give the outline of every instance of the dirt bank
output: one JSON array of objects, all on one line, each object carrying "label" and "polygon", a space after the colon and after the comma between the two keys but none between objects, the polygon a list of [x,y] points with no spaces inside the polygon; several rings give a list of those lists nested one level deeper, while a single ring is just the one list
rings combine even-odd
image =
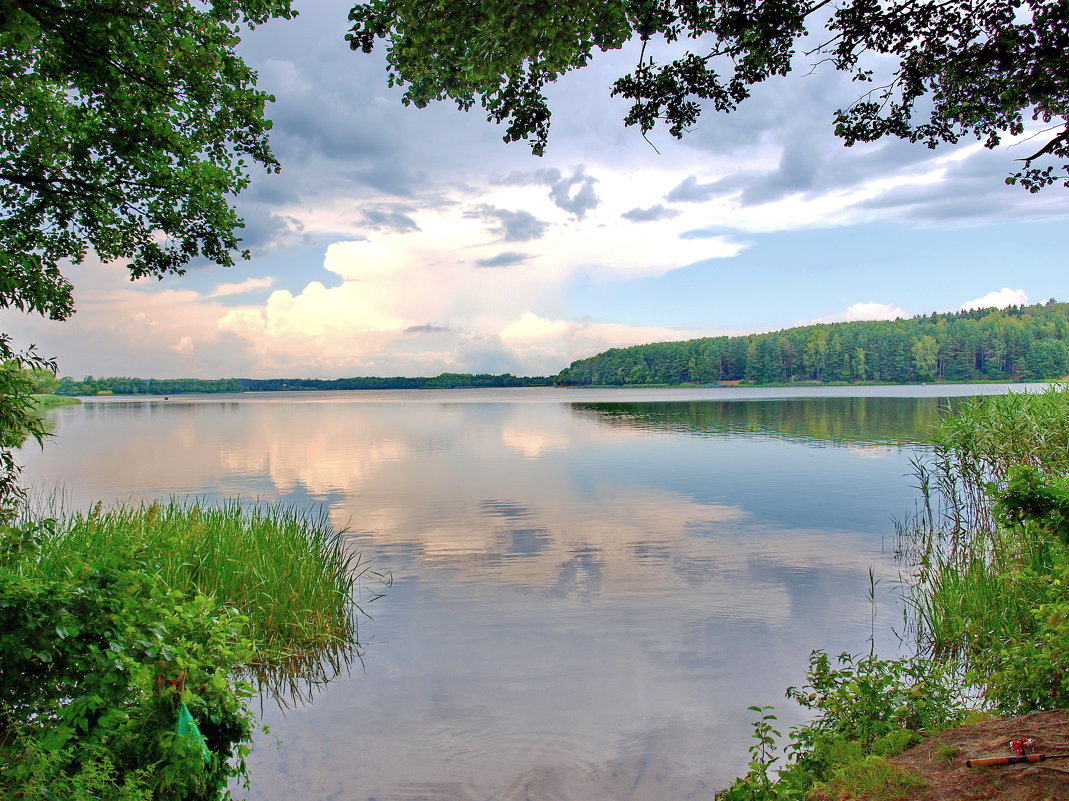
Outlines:
[{"label": "dirt bank", "polygon": [[[1054,754],[1069,753],[1069,709],[1030,714],[1024,717],[992,720],[953,729],[933,737],[900,755],[890,758],[890,762],[925,778],[926,786],[911,789],[901,798],[905,801],[1024,801],[1069,801],[1069,759],[1003,766],[970,768],[965,764],[968,758],[1011,755],[1010,740],[1033,737],[1037,742],[1035,753]],[[817,792],[812,798],[832,801],[831,796]],[[867,796],[856,801],[869,801]]]}]

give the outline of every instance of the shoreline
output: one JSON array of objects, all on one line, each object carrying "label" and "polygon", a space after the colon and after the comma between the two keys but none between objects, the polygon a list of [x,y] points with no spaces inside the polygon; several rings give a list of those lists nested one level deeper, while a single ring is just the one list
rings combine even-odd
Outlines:
[{"label": "shoreline", "polygon": [[168,399],[172,397],[252,396],[261,395],[305,395],[314,393],[441,392],[499,390],[592,390],[596,391],[607,390],[737,390],[792,389],[805,390],[901,387],[1020,386],[1049,386],[1069,379],[1065,377],[1057,380],[1038,379],[1013,381],[999,380],[980,380],[945,382],[782,382],[765,384],[732,382],[706,384],[692,383],[670,384],[600,384],[570,385],[418,387],[380,388],[314,388],[246,389],[215,392],[192,391],[184,392],[120,394],[108,391],[93,394],[37,396],[41,398],[54,398],[43,405],[63,405],[69,399],[74,402],[107,398],[125,399],[134,398]]}]

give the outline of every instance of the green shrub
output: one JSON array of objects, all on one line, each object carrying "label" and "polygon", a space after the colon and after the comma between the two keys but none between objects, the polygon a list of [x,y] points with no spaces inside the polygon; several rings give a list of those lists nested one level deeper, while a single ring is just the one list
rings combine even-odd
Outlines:
[{"label": "green shrub", "polygon": [[[269,691],[294,691],[328,677],[357,652],[354,584],[360,574],[354,557],[328,523],[274,507],[243,508],[234,503],[218,507],[175,503],[103,509],[52,519],[30,520],[0,528],[0,798],[66,801],[216,801],[234,778],[243,778],[254,722],[246,703],[255,691],[247,677]],[[175,727],[184,704],[205,739],[185,735]]]},{"label": "green shrub", "polygon": [[[898,775],[882,758],[903,751],[927,735],[958,725],[966,714],[957,697],[954,677],[939,665],[923,659],[880,660],[872,654],[859,658],[841,653],[834,661],[822,650],[811,653],[806,686],[789,688],[786,696],[818,714],[810,723],[791,729],[785,749],[785,764],[772,779],[777,760],[772,750],[778,733],[771,728],[772,715],[764,708],[750,708],[763,713],[756,725],[748,773],[716,796],[721,801],[792,801],[805,798],[818,785],[829,783],[841,789],[855,768],[860,780],[875,781],[880,776]],[[904,788],[910,779],[900,778]]]},{"label": "green shrub", "polygon": [[1014,465],[1010,471],[1005,487],[994,486],[996,517],[1008,526],[1034,526],[1044,533],[1057,537],[1063,543],[1069,543],[1069,468],[1056,472],[1050,470],[1043,472],[1029,465]]},{"label": "green shrub", "polygon": [[953,678],[942,666],[923,659],[882,660],[872,655],[857,658],[845,653],[839,655],[834,666],[827,652],[817,651],[811,654],[807,676],[808,684],[800,688],[788,688],[787,695],[805,708],[815,710],[819,716],[805,728],[811,731],[832,731],[847,739],[871,746],[882,739],[902,731],[913,732],[918,739],[931,731],[940,731],[959,721],[965,711],[956,703],[956,691]]},{"label": "green shrub", "polygon": [[[221,609],[213,597],[186,595],[164,584],[149,549],[126,553],[104,552],[72,566],[66,578],[49,580],[24,576],[17,567],[40,557],[36,546],[29,546],[0,568],[0,784],[5,798],[51,798],[75,801],[102,798],[208,801],[221,797],[231,778],[244,776],[244,759],[253,730],[253,719],[245,704],[253,689],[231,675],[253,655],[247,618],[234,609]],[[209,758],[205,763],[201,742],[175,733],[179,704],[185,703],[198,723],[207,743]]]},{"label": "green shrub", "polygon": [[1069,678],[1065,669],[1069,661],[1069,556],[1060,558],[1047,574],[1025,574],[1020,578],[1041,588],[1044,600],[1032,609],[1032,625],[991,644],[987,650],[971,655],[967,680],[983,689],[986,702],[999,713],[1022,714],[1038,710],[1069,707]]}]

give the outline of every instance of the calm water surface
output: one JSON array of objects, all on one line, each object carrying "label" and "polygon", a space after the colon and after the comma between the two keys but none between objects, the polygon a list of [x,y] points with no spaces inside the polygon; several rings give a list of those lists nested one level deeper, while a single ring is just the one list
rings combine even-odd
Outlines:
[{"label": "calm water surface", "polygon": [[[267,702],[261,716],[272,728],[252,756],[251,800],[297,799],[659,801],[709,798],[745,767],[753,704],[777,704],[784,726],[801,719],[782,698],[785,686],[800,683],[811,648],[860,653],[872,635],[885,655],[897,652],[893,523],[915,507],[909,464],[948,395],[1006,391],[1004,386],[803,390],[507,390],[270,394],[95,400],[54,412],[56,438],[23,454],[29,478],[44,486],[61,485],[75,508],[98,500],[237,496],[325,510],[372,566],[394,578],[385,596],[366,606],[364,666],[324,687],[311,704],[284,713]],[[878,579],[875,625],[868,597],[870,568]],[[368,582],[364,597],[383,588]]]}]

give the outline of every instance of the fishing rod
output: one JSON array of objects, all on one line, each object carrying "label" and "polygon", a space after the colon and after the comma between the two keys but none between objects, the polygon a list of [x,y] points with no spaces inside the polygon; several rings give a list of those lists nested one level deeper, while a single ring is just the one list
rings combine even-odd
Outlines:
[{"label": "fishing rod", "polygon": [[1069,758],[1069,753],[1049,755],[1043,754],[1030,754],[1014,756],[992,757],[986,758],[970,759],[966,760],[966,766],[971,767],[988,766],[1007,765],[1021,763],[1036,763],[1048,760],[1064,758]]}]

